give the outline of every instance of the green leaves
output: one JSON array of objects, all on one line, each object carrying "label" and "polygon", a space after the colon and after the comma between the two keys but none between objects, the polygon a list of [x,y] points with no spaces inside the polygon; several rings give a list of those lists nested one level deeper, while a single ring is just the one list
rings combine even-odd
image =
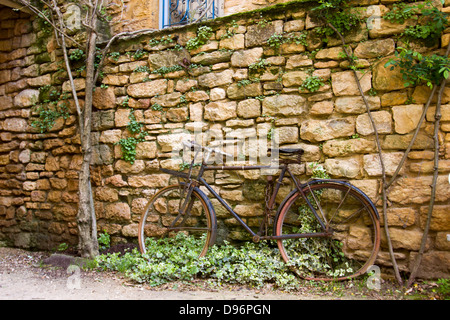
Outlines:
[{"label": "green leaves", "polygon": [[[361,16],[358,11],[354,10],[348,5],[347,0],[319,0],[319,6],[312,9],[314,15],[322,21],[331,24],[342,34],[346,34],[352,30],[359,27],[362,20]],[[330,36],[334,35],[335,31],[331,28],[326,25],[318,28],[318,33],[326,36]]]},{"label": "green leaves", "polygon": [[308,90],[311,92],[315,92],[319,90],[321,86],[325,85],[324,84],[323,80],[319,77],[315,76],[311,76],[307,78],[303,81],[303,82],[299,88],[301,90]]},{"label": "green leaves", "polygon": [[198,28],[197,33],[197,37],[190,39],[186,44],[186,49],[190,50],[194,50],[207,43],[212,34],[213,33],[211,28],[207,26],[202,26]]},{"label": "green leaves", "polygon": [[69,117],[68,109],[65,103],[56,103],[52,102],[47,104],[38,105],[35,110],[38,114],[39,119],[32,121],[31,126],[39,129],[40,133],[49,132],[54,125],[57,119],[61,118],[66,119]]},{"label": "green leaves", "polygon": [[149,133],[142,131],[143,123],[137,121],[134,113],[134,109],[130,109],[129,117],[130,121],[128,124],[127,128],[130,133],[138,136],[133,137],[123,138],[119,140],[116,144],[121,145],[122,159],[132,164],[134,163],[136,155],[136,147],[138,143],[145,141],[145,137]]},{"label": "green leaves", "polygon": [[418,52],[412,50],[401,48],[397,48],[400,50],[395,54],[397,59],[391,59],[385,64],[385,68],[391,66],[391,71],[397,66],[401,68],[401,72],[405,81],[405,86],[418,85],[424,83],[431,88],[435,85],[440,84],[443,79],[447,79],[450,73],[450,59],[447,57],[434,54],[433,55],[425,56]]},{"label": "green leaves", "polygon": [[126,276],[135,281],[155,286],[174,281],[183,280],[190,281],[200,277],[214,279],[218,284],[229,283],[246,284],[257,287],[261,287],[267,282],[273,282],[279,287],[287,290],[294,289],[299,286],[299,280],[289,270],[279,255],[278,249],[271,247],[265,241],[258,244],[246,243],[241,246],[233,246],[228,243],[220,246],[215,245],[211,247],[205,257],[199,258],[196,249],[199,241],[203,243],[204,239],[196,239],[180,233],[174,238],[159,239],[149,238],[146,243],[147,253],[143,256],[136,250],[120,257],[118,253],[98,256],[96,260],[97,266],[103,269],[124,272]]}]

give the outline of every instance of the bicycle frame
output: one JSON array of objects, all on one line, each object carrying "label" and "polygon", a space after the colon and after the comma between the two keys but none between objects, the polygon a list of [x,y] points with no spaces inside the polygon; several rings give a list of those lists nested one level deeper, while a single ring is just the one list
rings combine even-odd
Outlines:
[{"label": "bicycle frame", "polygon": [[[191,179],[192,164],[194,164],[195,156],[188,174],[165,169],[160,169],[163,171],[179,177],[187,178],[189,180],[187,183],[188,189],[185,197],[188,201],[193,189],[199,185],[203,185],[238,222],[244,229],[252,235],[253,241],[257,242],[261,240],[268,240],[291,239],[300,238],[321,237],[325,237],[330,235],[324,223],[317,213],[313,206],[303,192],[303,187],[307,184],[300,184],[288,167],[288,163],[284,163],[276,168],[281,170],[268,203],[264,211],[264,216],[260,225],[259,231],[256,233],[250,228],[230,206],[205,180],[202,176],[204,171],[217,170],[248,170],[271,169],[276,169],[272,166],[255,166],[251,165],[247,166],[208,166],[203,160],[196,179]],[[274,208],[276,197],[287,171],[296,188],[301,194],[319,222],[324,232],[310,233],[302,233],[276,236],[274,235],[262,235],[262,231],[267,227],[267,223],[270,213]],[[181,212],[184,212],[188,202],[186,200],[181,209]],[[215,239],[215,233],[212,238]]]}]

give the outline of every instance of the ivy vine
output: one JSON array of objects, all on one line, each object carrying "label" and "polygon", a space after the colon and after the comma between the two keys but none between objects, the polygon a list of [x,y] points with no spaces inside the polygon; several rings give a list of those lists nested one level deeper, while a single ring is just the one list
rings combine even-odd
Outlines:
[{"label": "ivy vine", "polygon": [[144,125],[142,122],[137,121],[134,113],[134,109],[130,109],[129,115],[128,117],[130,121],[127,126],[128,131],[135,136],[120,139],[116,144],[121,146],[122,155],[122,159],[132,164],[136,161],[136,147],[138,143],[145,141],[145,137],[148,135],[148,132],[142,130]]}]

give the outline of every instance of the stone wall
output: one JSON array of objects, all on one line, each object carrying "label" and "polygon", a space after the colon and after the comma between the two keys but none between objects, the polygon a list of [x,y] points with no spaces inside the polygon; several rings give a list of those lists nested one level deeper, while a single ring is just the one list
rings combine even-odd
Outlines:
[{"label": "stone wall", "polygon": [[[214,30],[208,42],[197,49],[186,50],[187,42],[196,36],[197,25],[168,30],[116,44],[104,68],[103,85],[95,90],[93,121],[94,151],[92,174],[99,231],[106,230],[115,242],[134,241],[136,237],[139,218],[149,198],[157,189],[171,183],[169,176],[158,171],[159,167],[178,169],[180,163],[171,159],[170,150],[193,130],[231,137],[274,134],[282,146],[302,146],[306,151],[305,164],[296,166],[294,171],[305,181],[311,174],[310,163],[321,163],[333,178],[348,179],[376,201],[379,194],[381,172],[373,132],[353,76],[341,54],[342,48],[338,39],[330,39],[326,42],[315,34],[317,23],[310,18],[309,9],[313,3],[296,4],[237,16],[207,23]],[[38,100],[45,85],[68,91],[68,83],[60,64],[61,54],[54,40],[38,45],[41,35],[37,30],[37,23],[25,15],[2,8],[1,12],[0,69],[0,191],[0,240],[8,245],[29,248],[52,248],[61,243],[76,244],[77,173],[81,159],[74,112],[66,119],[59,119],[49,133],[40,133],[29,124],[36,115],[32,107]],[[383,66],[403,42],[395,36],[406,27],[379,19],[381,28],[370,28],[364,23],[345,38],[361,66],[360,77],[362,87],[368,98],[380,136],[388,175],[392,175],[407,146],[429,93],[427,86],[405,88],[400,72]],[[433,110],[430,110],[398,181],[390,188],[388,214],[392,240],[401,270],[407,271],[420,245],[430,193],[433,152]],[[437,197],[421,276],[448,277],[450,262],[450,217],[450,186],[448,180],[450,169],[450,87],[444,96],[442,124],[440,130],[441,148]],[[218,172],[207,176],[207,180],[253,227],[261,205],[265,177],[247,172]],[[131,108],[137,120],[145,123],[146,141],[138,144],[136,160],[132,164],[122,159],[119,140],[130,135],[127,129]],[[241,239],[243,235],[235,222],[216,206],[220,227],[228,231],[228,239]],[[371,12],[387,12],[392,6],[389,1],[364,1],[360,9],[366,20],[372,17]],[[322,78],[324,84],[314,93],[300,86],[312,75]],[[283,33],[290,40],[276,48],[269,46],[267,41],[272,35]],[[389,266],[390,260],[384,237],[377,265]],[[79,96],[83,97],[84,83],[82,70],[76,82]],[[440,47],[428,48],[415,44],[423,52],[439,51]],[[447,46],[449,34],[443,34],[441,46]],[[159,41],[164,36],[170,36],[174,41]]]}]

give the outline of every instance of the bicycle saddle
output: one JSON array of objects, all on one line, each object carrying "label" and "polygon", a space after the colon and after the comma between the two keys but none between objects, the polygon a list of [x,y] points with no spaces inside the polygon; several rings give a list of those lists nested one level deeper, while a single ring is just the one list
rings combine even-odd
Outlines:
[{"label": "bicycle saddle", "polygon": [[269,149],[269,151],[276,151],[278,150],[279,153],[290,154],[294,155],[294,154],[298,155],[302,155],[304,152],[305,151],[301,148],[286,148],[284,149]]},{"label": "bicycle saddle", "polygon": [[283,149],[270,149],[268,150],[272,152],[274,151],[278,151],[278,152],[280,163],[301,163],[301,157],[305,151],[301,148],[285,148]]}]

